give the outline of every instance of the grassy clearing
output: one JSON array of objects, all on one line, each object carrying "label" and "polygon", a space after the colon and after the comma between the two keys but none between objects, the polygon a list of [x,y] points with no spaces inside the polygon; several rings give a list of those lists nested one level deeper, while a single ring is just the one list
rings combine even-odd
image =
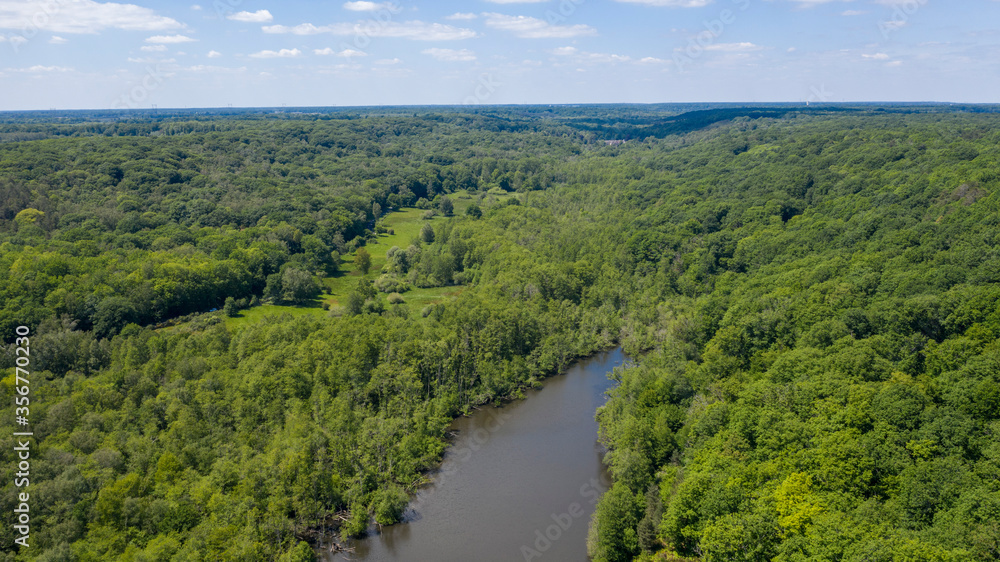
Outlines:
[{"label": "grassy clearing", "polygon": [[[493,188],[486,193],[479,205],[483,209],[493,205],[506,203],[509,199],[515,199],[523,204],[525,201],[525,194],[521,193],[514,193],[506,192],[499,188]],[[465,215],[467,208],[473,204],[478,202],[480,195],[479,193],[470,193],[466,190],[460,190],[450,195],[454,206],[454,215]]]},{"label": "grassy clearing", "polygon": [[427,305],[436,303],[458,295],[463,291],[464,287],[460,286],[452,286],[450,287],[415,288],[403,294],[406,304],[410,306],[412,310],[418,310]]},{"label": "grassy clearing", "polygon": [[[295,306],[267,304],[240,311],[238,317],[228,318],[219,313],[212,313],[222,317],[230,329],[262,322],[268,317],[286,314],[296,316],[328,314],[323,307],[324,302],[334,308],[341,305],[341,301],[357,284],[362,275],[354,267],[354,254],[342,256],[341,270],[337,275],[321,279],[326,291],[320,297],[305,305]],[[387,214],[381,221],[393,234],[378,235],[378,243],[365,246],[372,258],[372,266],[368,274],[363,276],[367,280],[371,281],[377,278],[386,262],[386,253],[392,246],[407,247],[417,238],[424,223],[429,222],[435,225],[441,221],[453,220],[455,218],[436,215],[428,221],[424,220],[425,209],[405,208]],[[415,288],[403,294],[406,304],[412,311],[418,312],[424,307],[459,295],[465,287]],[[455,208],[455,216],[464,215],[465,211],[475,200],[473,196],[463,191],[451,195]],[[191,323],[186,322],[162,329],[169,330],[177,329]],[[379,297],[385,300],[388,309],[387,295],[380,293]]]},{"label": "grassy clearing", "polygon": [[267,317],[285,315],[299,316],[314,315],[321,315],[326,314],[318,300],[308,305],[300,306],[283,306],[267,304],[240,311],[240,313],[237,317],[231,318],[225,317],[226,326],[231,329],[263,322]]},{"label": "grassy clearing", "polygon": [[[334,276],[323,279],[326,293],[319,298],[333,306],[341,305],[341,301],[357,284],[359,279],[363,277],[367,280],[374,280],[379,276],[382,268],[386,263],[386,255],[389,249],[394,246],[406,248],[417,238],[424,223],[429,222],[434,225],[441,221],[453,219],[436,215],[428,221],[422,218],[427,211],[420,209],[410,208],[390,213],[382,219],[382,224],[393,230],[393,234],[378,235],[378,243],[365,246],[372,258],[372,266],[368,274],[363,276],[354,267],[354,254],[342,257],[341,272]],[[384,299],[387,295],[381,295]]]}]

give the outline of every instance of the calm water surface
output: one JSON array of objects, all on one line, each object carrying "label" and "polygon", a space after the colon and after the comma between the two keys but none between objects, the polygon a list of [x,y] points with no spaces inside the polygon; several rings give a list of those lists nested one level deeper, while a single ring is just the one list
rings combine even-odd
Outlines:
[{"label": "calm water surface", "polygon": [[354,553],[330,555],[325,560],[340,562],[346,560],[428,562],[512,561],[581,562],[588,560],[585,543],[589,521],[598,496],[611,484],[601,462],[601,449],[597,441],[596,409],[605,402],[604,392],[612,386],[606,375],[627,359],[619,349],[595,355],[574,365],[566,373],[547,379],[544,388],[527,392],[526,399],[500,408],[484,407],[469,417],[457,419],[451,427],[457,434],[431,484],[421,490],[408,508],[405,523],[384,528],[382,533],[351,542]]}]

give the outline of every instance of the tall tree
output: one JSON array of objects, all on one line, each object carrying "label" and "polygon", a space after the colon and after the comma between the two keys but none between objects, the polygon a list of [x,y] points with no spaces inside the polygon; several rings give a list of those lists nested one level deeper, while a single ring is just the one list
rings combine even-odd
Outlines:
[{"label": "tall tree", "polygon": [[357,250],[354,261],[356,269],[364,275],[368,273],[372,265],[371,255],[366,248],[362,247]]}]

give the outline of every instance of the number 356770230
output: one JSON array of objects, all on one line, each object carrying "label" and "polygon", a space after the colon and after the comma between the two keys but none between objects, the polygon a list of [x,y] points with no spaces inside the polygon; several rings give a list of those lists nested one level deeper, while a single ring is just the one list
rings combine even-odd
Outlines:
[{"label": "number 356770230", "polygon": [[[18,326],[15,331],[18,337],[15,340],[16,386],[15,391],[24,398],[24,405],[27,404],[27,396],[29,392],[28,381],[30,362],[30,354],[29,339],[30,329],[24,326]],[[22,400],[18,397],[17,404],[22,406]]]}]

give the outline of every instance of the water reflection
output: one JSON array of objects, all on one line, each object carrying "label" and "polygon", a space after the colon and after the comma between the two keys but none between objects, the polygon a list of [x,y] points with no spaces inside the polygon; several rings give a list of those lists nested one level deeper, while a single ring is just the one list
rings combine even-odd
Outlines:
[{"label": "water reflection", "polygon": [[406,523],[384,528],[380,534],[349,542],[354,553],[327,555],[326,560],[405,561],[485,561],[538,560],[555,562],[587,560],[585,542],[589,521],[598,497],[611,483],[603,467],[594,412],[605,401],[604,392],[613,384],[606,375],[626,360],[620,349],[601,353],[575,365],[564,374],[545,380],[545,388],[528,392],[525,399],[498,409],[488,405],[469,417],[456,420],[451,427],[457,434],[431,484],[421,490],[404,515]]}]

